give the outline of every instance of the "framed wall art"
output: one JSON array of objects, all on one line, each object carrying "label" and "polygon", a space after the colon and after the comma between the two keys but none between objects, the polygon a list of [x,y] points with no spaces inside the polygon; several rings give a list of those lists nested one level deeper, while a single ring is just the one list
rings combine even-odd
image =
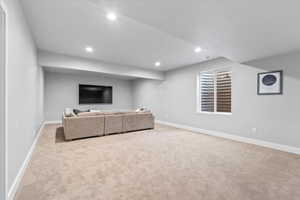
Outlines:
[{"label": "framed wall art", "polygon": [[257,94],[260,95],[281,95],[283,92],[283,71],[281,70],[277,70],[279,71],[274,71],[258,73],[257,78]]}]

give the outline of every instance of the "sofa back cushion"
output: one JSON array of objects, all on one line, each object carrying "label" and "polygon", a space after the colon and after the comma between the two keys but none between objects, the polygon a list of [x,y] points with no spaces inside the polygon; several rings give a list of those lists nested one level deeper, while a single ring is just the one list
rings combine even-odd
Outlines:
[{"label": "sofa back cushion", "polygon": [[73,111],[77,116],[79,113],[86,112],[90,112],[90,110],[85,110],[73,109]]},{"label": "sofa back cushion", "polygon": [[80,117],[87,116],[95,116],[100,115],[100,113],[94,112],[81,112],[76,115]]}]

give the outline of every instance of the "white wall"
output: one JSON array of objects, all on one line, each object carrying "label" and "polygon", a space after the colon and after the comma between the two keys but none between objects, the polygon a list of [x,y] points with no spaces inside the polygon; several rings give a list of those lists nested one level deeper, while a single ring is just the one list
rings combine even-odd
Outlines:
[{"label": "white wall", "polygon": [[[160,120],[194,127],[203,129],[219,131],[237,135],[295,147],[300,147],[300,133],[299,118],[300,108],[299,104],[300,100],[300,52],[291,54],[273,57],[254,62],[248,63],[248,65],[235,63],[225,59],[219,59],[166,72],[164,81],[155,81],[142,79],[134,81],[133,85],[134,101],[135,106],[143,105],[153,110],[157,119]],[[232,115],[200,114],[196,112],[196,76],[201,70],[223,67],[231,67],[233,72]],[[277,70],[284,69],[284,82],[283,95],[274,95],[258,96],[256,91],[257,87],[257,73],[266,70]],[[252,128],[257,128],[256,132],[252,132]]]},{"label": "white wall", "polygon": [[40,127],[43,120],[43,70],[37,65],[37,53],[34,42],[32,38],[23,14],[21,5],[20,5],[18,0],[4,0],[7,10],[7,83],[7,117],[8,167],[8,188],[11,188],[16,177]]},{"label": "white wall", "polygon": [[6,155],[6,146],[5,142],[6,138],[5,133],[5,78],[5,47],[6,49],[5,42],[5,13],[3,9],[1,3],[0,5],[0,199],[3,200],[6,198],[6,171],[5,167],[6,161],[5,163]]},{"label": "white wall", "polygon": [[[45,72],[45,119],[48,121],[54,121],[61,120],[62,114],[65,108],[93,109],[110,110],[127,110],[132,109],[133,100],[132,99],[132,84],[130,80],[125,80],[103,76],[104,75],[77,74],[58,73],[52,72]],[[79,106],[78,93],[78,87],[79,83],[84,84],[100,85],[113,86],[113,104],[80,105]]]}]

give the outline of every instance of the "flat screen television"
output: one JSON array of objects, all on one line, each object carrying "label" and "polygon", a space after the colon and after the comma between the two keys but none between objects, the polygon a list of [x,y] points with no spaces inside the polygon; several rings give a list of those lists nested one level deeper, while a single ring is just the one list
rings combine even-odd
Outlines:
[{"label": "flat screen television", "polygon": [[79,84],[79,104],[112,104],[112,86],[105,86],[89,85]]}]

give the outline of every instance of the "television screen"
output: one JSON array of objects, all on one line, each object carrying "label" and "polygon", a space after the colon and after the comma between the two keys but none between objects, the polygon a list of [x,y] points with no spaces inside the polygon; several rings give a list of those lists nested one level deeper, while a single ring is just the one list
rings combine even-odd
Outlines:
[{"label": "television screen", "polygon": [[112,104],[112,86],[104,86],[88,85],[84,85],[80,84],[79,87],[79,104]]}]

